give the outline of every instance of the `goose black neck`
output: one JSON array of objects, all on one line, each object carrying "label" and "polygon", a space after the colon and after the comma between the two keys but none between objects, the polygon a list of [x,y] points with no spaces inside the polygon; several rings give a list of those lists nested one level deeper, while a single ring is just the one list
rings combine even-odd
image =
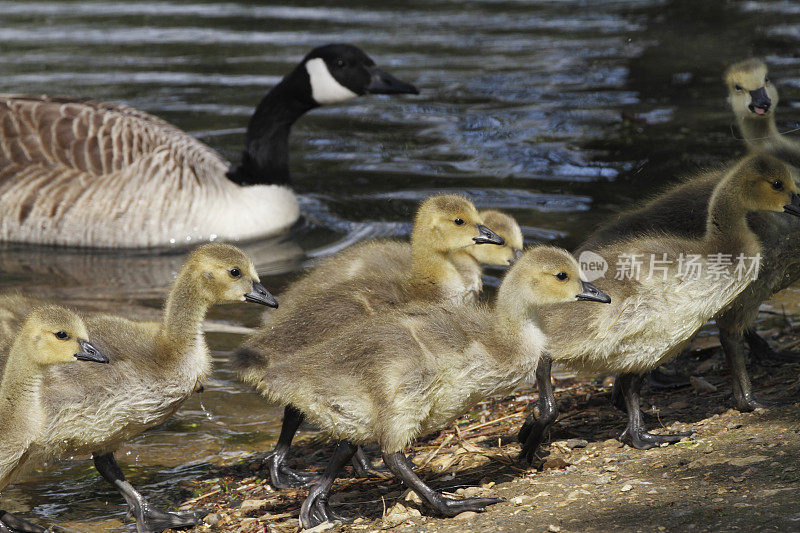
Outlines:
[{"label": "goose black neck", "polygon": [[241,163],[228,172],[228,177],[233,181],[240,184],[286,184],[290,182],[288,150],[288,141],[291,128],[298,118],[318,105],[309,94],[309,86],[308,75],[304,67],[300,66],[287,76],[262,99],[249,121]]}]

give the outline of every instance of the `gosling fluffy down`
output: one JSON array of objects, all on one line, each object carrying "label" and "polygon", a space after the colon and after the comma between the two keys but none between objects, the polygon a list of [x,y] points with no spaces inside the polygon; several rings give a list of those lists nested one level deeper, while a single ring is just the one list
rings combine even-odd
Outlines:
[{"label": "gosling fluffy down", "polygon": [[[765,343],[752,331],[760,305],[775,293],[793,284],[800,276],[800,220],[790,214],[754,212],[748,214],[748,224],[762,245],[762,261],[758,279],[748,286],[717,319],[722,343],[734,380],[733,388],[736,407],[742,410],[751,410],[762,405],[752,394],[750,380],[746,369],[743,336],[752,345],[764,347]],[[578,253],[640,235],[663,232],[693,239],[701,237],[705,230],[708,207],[713,190],[731,167],[708,171],[666,190],[639,208],[623,213],[599,229],[582,245]],[[766,65],[758,60],[748,60],[733,65],[728,69],[725,79],[729,92],[729,100],[740,130],[751,153],[770,153],[789,163],[800,164],[800,145],[779,135],[775,126],[774,112],[778,99],[777,89],[768,81]],[[761,93],[760,107],[755,107],[750,92]],[[796,171],[791,169],[795,181]]]},{"label": "gosling fluffy down", "polygon": [[[444,428],[485,396],[510,390],[526,379],[535,367],[547,340],[538,325],[537,307],[549,303],[585,299],[608,301],[607,296],[580,279],[578,263],[564,250],[540,246],[525,253],[506,275],[494,307],[451,303],[415,304],[396,310],[387,310],[343,328],[328,340],[309,347],[284,360],[267,362],[257,387],[271,400],[295,406],[331,437],[348,443],[350,457],[355,451],[354,445],[377,441],[388,466],[417,492],[436,511],[449,517],[465,510],[479,510],[499,500],[450,500],[432,491],[407,468],[394,468],[403,448],[418,436]],[[304,527],[311,527],[333,516],[327,505],[327,494],[340,465],[341,455],[338,450],[330,468],[303,505],[300,518]]]},{"label": "gosling fluffy down", "polygon": [[58,306],[45,305],[37,307],[27,314],[14,337],[4,339],[2,350],[4,364],[0,370],[0,491],[8,484],[27,456],[32,443],[40,438],[46,419],[42,403],[42,383],[46,370],[53,366],[82,361],[109,363],[108,358],[88,342],[89,337],[85,324],[74,312]]},{"label": "gosling fluffy down", "polygon": [[[473,255],[479,246],[504,246],[505,241],[488,228],[472,203],[464,197],[456,195],[439,195],[427,199],[420,207],[416,216],[411,239],[412,257],[410,267],[397,266],[388,259],[382,260],[376,251],[384,249],[384,243],[367,244],[352,251],[347,250],[320,266],[322,272],[335,271],[353,264],[350,253],[359,258],[365,255],[373,261],[377,259],[388,269],[380,271],[370,270],[364,276],[350,279],[340,276],[343,281],[335,284],[315,270],[293,284],[281,297],[281,307],[269,315],[265,325],[245,342],[233,357],[233,365],[246,384],[258,384],[263,363],[289,357],[306,346],[317,343],[340,330],[346,324],[389,308],[395,308],[413,302],[461,301],[473,299],[473,287],[464,285],[461,273],[467,264],[479,265]],[[387,249],[393,253],[397,248],[390,242]]]},{"label": "gosling fluffy down", "polygon": [[[36,443],[36,459],[92,454],[96,469],[119,490],[128,503],[140,533],[192,526],[201,522],[204,511],[166,512],[155,508],[126,480],[112,454],[122,443],[169,418],[195,390],[210,370],[211,360],[201,329],[203,319],[209,307],[215,304],[246,301],[275,306],[276,302],[261,284],[250,259],[236,247],[212,242],[200,247],[188,256],[169,293],[162,322],[137,322],[113,315],[88,314],[84,319],[92,338],[100,349],[113,360],[102,372],[96,365],[64,365],[47,370],[43,379],[42,398],[45,428]],[[0,296],[0,331],[6,331],[16,322],[42,303],[20,295]]]},{"label": "gosling fluffy down", "polygon": [[[796,210],[798,202],[797,189],[788,168],[776,159],[759,156],[742,159],[717,185],[711,196],[704,237],[696,238],[681,237],[664,233],[645,233],[615,240],[610,244],[597,244],[591,249],[606,260],[611,267],[602,284],[615,302],[611,307],[584,306],[577,313],[574,306],[552,306],[544,320],[544,327],[552,339],[548,350],[554,361],[577,369],[638,374],[654,368],[677,354],[696,331],[708,320],[727,308],[753,281],[751,276],[721,276],[717,279],[693,276],[687,271],[680,272],[680,258],[697,255],[703,272],[707,273],[714,254],[730,254],[731,275],[740,253],[747,258],[759,256],[763,250],[757,237],[747,225],[747,212]],[[634,276],[632,272],[620,279],[610,279],[617,264],[634,255],[645,262],[640,275]],[[670,262],[650,277],[647,269],[652,257]],[[570,333],[577,330],[593,333],[579,336]]]}]

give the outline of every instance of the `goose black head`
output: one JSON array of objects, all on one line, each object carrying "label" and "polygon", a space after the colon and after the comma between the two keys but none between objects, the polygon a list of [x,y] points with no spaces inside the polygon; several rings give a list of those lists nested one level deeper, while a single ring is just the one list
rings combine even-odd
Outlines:
[{"label": "goose black head", "polygon": [[359,48],[349,44],[330,44],[313,49],[301,62],[308,76],[311,98],[319,105],[338,103],[367,93],[380,94],[418,94],[418,90],[415,86],[400,80],[378,68],[372,59]]}]

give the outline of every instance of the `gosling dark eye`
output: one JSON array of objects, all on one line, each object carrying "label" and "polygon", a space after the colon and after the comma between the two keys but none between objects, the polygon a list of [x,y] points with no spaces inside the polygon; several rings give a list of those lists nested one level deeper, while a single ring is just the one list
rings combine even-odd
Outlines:
[{"label": "gosling dark eye", "polygon": [[344,67],[345,63],[344,63],[343,59],[340,58],[336,60],[336,66],[340,68],[343,67]]},{"label": "gosling dark eye", "polygon": [[69,339],[69,335],[67,332],[63,331],[59,331],[55,333],[56,338],[60,340],[67,340]]},{"label": "gosling dark eye", "polygon": [[236,279],[241,277],[242,274],[240,269],[235,267],[231,269],[230,268],[229,273],[232,277]]},{"label": "gosling dark eye", "polygon": [[568,274],[565,272],[558,272],[560,273],[556,274],[556,278],[560,281],[567,281],[569,278]]},{"label": "gosling dark eye", "polygon": [[743,91],[743,89],[740,85],[736,84],[735,86],[735,90],[739,91]]},{"label": "gosling dark eye", "polygon": [[465,224],[465,222],[464,220],[460,218],[456,218],[453,222],[458,226],[461,226]]},{"label": "gosling dark eye", "polygon": [[765,85],[770,83],[770,81],[768,77],[764,80]]},{"label": "gosling dark eye", "polygon": [[771,182],[771,184],[772,188],[777,191],[783,191],[784,187],[783,182],[778,180]]}]

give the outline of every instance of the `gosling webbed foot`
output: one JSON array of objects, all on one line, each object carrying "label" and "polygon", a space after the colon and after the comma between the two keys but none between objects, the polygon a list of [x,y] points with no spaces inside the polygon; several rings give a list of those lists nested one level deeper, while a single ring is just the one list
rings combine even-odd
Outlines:
[{"label": "gosling webbed foot", "polygon": [[359,447],[351,460],[351,465],[353,468],[356,477],[363,478],[369,477],[375,473],[389,473],[388,469],[384,467],[375,467],[361,447]]},{"label": "gosling webbed foot", "polygon": [[631,430],[630,426],[624,430],[619,439],[622,442],[635,448],[644,450],[659,446],[666,443],[671,444],[679,442],[684,438],[693,436],[695,432],[682,432],[664,435],[649,433],[642,428],[635,430]]},{"label": "gosling webbed foot", "polygon": [[350,462],[357,450],[356,446],[346,441],[339,442],[328,466],[318,482],[313,485],[301,508],[300,515],[300,521],[303,528],[308,529],[326,522],[338,521],[349,522],[347,518],[334,512],[328,504],[329,493],[338,474],[345,465]]},{"label": "gosling webbed foot", "polygon": [[484,512],[488,506],[506,501],[504,498],[481,498],[477,497],[461,499],[455,499],[442,496],[436,501],[430,502],[431,506],[435,512],[445,517],[453,517],[463,512],[469,511],[478,512]]},{"label": "gosling webbed foot", "polygon": [[744,338],[748,345],[751,359],[764,366],[776,366],[788,363],[800,363],[800,352],[785,350],[776,350],[762,337],[754,330],[749,330],[744,333]]},{"label": "gosling webbed foot", "polygon": [[48,530],[33,523],[15,516],[5,511],[0,511],[0,533],[46,533]]},{"label": "gosling webbed foot", "polygon": [[521,428],[518,434],[518,440],[523,445],[518,459],[525,462],[530,466],[537,457],[537,453],[544,441],[548,426],[536,419],[534,415],[530,415]]},{"label": "gosling webbed foot", "polygon": [[352,520],[337,513],[330,508],[326,494],[318,493],[313,496],[310,493],[309,496],[302,505],[299,518],[304,529],[309,529],[326,522],[330,522],[339,521],[343,523],[350,523]]},{"label": "gosling webbed foot", "polygon": [[272,486],[278,489],[301,488],[309,486],[315,482],[321,477],[319,473],[291,469],[285,463],[285,457],[279,454],[270,454],[264,460],[268,467],[270,474],[270,482]]},{"label": "gosling webbed foot", "polygon": [[133,519],[136,521],[137,533],[160,533],[168,529],[178,529],[194,527],[203,523],[203,518],[211,512],[209,509],[198,509],[178,511],[164,511],[146,504],[141,508],[132,510]]},{"label": "gosling webbed foot", "polygon": [[752,394],[742,395],[738,395],[734,394],[735,409],[741,412],[751,412],[759,408],[763,408],[767,409],[777,407],[781,405],[781,403],[772,401],[764,400],[756,397]]}]

